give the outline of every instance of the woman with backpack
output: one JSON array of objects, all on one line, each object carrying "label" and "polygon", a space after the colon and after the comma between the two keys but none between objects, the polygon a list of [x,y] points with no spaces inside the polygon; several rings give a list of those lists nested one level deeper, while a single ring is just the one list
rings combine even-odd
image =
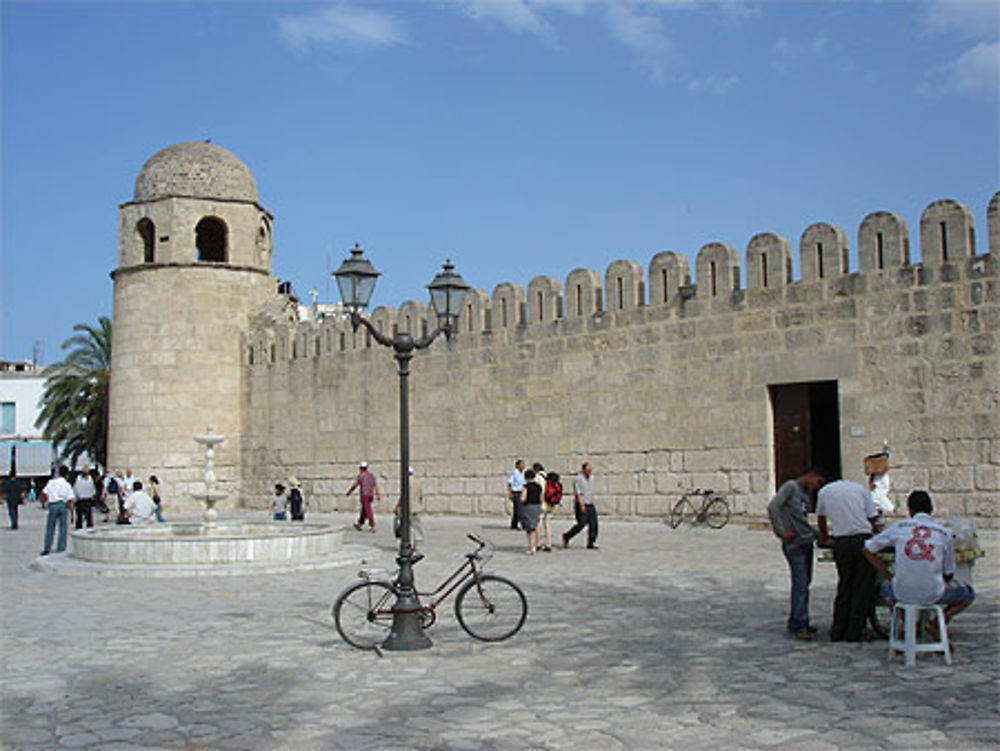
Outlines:
[{"label": "woman with backpack", "polygon": [[551,518],[554,511],[562,499],[563,491],[559,474],[555,472],[549,472],[545,477],[542,504],[542,527],[546,543],[542,549],[546,552],[551,552]]}]

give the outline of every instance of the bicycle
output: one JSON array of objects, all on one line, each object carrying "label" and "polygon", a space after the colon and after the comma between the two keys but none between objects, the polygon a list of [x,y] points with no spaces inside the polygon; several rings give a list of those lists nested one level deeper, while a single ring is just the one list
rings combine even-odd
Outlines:
[{"label": "bicycle", "polygon": [[[421,628],[428,628],[436,622],[436,608],[456,590],[455,612],[459,625],[473,638],[488,642],[498,642],[510,638],[521,629],[527,617],[527,601],[523,592],[516,584],[501,576],[482,573],[483,566],[492,556],[494,545],[470,533],[467,537],[477,544],[477,548],[465,554],[465,561],[432,592],[413,592],[420,606]],[[386,641],[393,625],[393,607],[398,593],[397,580],[386,577],[385,572],[362,570],[358,575],[364,580],[350,585],[342,591],[333,605],[332,613],[338,633],[348,644],[359,649],[376,650]],[[488,545],[490,549],[486,556],[481,553]],[[424,557],[417,553],[414,564]],[[428,598],[427,603],[420,603],[421,598]]]},{"label": "bicycle", "polygon": [[[731,508],[723,495],[710,489],[696,489],[686,492],[674,505],[665,521],[670,527],[676,529],[683,521],[689,524],[704,523],[715,530],[725,526],[731,515]],[[700,496],[700,500],[691,500],[696,496]]]}]

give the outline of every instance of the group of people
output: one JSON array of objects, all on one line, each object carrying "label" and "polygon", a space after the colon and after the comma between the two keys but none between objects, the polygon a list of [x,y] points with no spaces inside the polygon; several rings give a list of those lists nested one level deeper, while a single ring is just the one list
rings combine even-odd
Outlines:
[{"label": "group of people", "polygon": [[[111,503],[117,507],[116,524],[144,524],[156,521],[163,522],[158,478],[154,475],[149,476],[148,493],[144,488],[143,483],[132,476],[131,470],[117,474],[111,473],[102,478],[98,470],[86,464],[74,477],[68,466],[62,464],[37,497],[47,513],[42,555],[50,555],[55,542],[55,552],[63,552],[66,547],[69,523],[75,523],[75,529],[94,527],[93,510],[103,511],[105,523],[110,521]],[[16,470],[11,470],[0,487],[7,507],[11,530],[17,530],[19,525],[19,507],[32,500],[35,495],[34,483],[17,478]]]},{"label": "group of people", "polygon": [[[809,589],[813,574],[814,545],[832,548],[838,579],[829,636],[831,641],[860,642],[867,638],[864,628],[878,593],[886,600],[918,604],[941,604],[947,621],[970,605],[976,596],[971,586],[955,580],[955,552],[952,534],[932,518],[933,504],[929,493],[915,489],[906,500],[909,517],[884,528],[876,500],[884,488],[877,475],[869,475],[869,487],[839,478],[829,483],[826,471],[813,467],[795,479],[786,481],[769,503],[768,512],[773,531],[780,540],[790,570],[791,584],[790,611],[785,627],[798,640],[812,640],[819,630],[809,622]],[[877,554],[889,548],[895,553],[892,571]],[[814,529],[807,519],[814,494],[817,525]],[[936,637],[936,623],[928,623],[928,634]],[[878,576],[884,580],[879,590]]]},{"label": "group of people", "polygon": [[280,482],[275,484],[274,492],[269,509],[269,514],[274,521],[285,521],[289,515],[292,521],[305,521],[305,500],[301,490],[301,484],[296,476],[292,475],[288,480],[288,494],[286,495],[286,486]]},{"label": "group of people", "polygon": [[[563,488],[559,474],[555,472],[546,472],[541,463],[535,462],[528,470],[523,459],[517,459],[507,481],[507,494],[512,506],[511,530],[523,529],[527,538],[526,554],[533,555],[538,551],[551,552],[552,548],[551,520],[556,507],[560,505],[563,495]],[[572,538],[587,528],[587,549],[597,549],[598,519],[591,476],[593,471],[589,462],[584,462],[572,485],[575,524],[561,536],[563,548],[568,547]]]}]

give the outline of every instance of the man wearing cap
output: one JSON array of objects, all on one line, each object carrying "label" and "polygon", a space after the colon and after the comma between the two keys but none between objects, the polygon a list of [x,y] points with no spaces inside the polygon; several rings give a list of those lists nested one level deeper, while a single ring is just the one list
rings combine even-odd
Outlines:
[{"label": "man wearing cap", "polygon": [[367,461],[361,461],[360,470],[355,480],[346,493],[349,497],[355,488],[359,488],[361,507],[358,521],[353,525],[359,532],[367,519],[369,525],[369,532],[375,533],[375,522],[372,504],[374,500],[381,500],[380,491],[374,476],[369,470]]}]

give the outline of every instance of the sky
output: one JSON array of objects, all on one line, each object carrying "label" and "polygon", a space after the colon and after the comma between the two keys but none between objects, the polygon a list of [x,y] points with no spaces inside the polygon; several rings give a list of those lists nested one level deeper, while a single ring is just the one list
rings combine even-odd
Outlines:
[{"label": "sky", "polygon": [[786,236],[796,257],[800,234],[815,221],[842,226],[854,251],[860,221],[876,209],[899,213],[910,227],[912,260],[919,260],[919,216],[930,201],[952,197],[975,214],[977,253],[987,252],[986,205],[1000,186],[998,145],[1000,98],[1000,3],[928,0],[902,2],[735,0],[339,0],[331,2],[0,2],[2,59],[0,359],[57,362],[74,325],[111,315],[119,206],[132,198],[135,178],[149,156],[175,143],[209,139],[237,155],[256,177],[261,204],[274,215],[273,274],[291,282],[304,301],[314,288],[321,302],[338,302],[330,274],[358,242],[381,274],[373,306],[427,300],[426,285],[448,257],[471,286],[490,292],[503,281],[526,285],[537,275],[564,279],[576,267],[604,271],[615,259],[634,259],[645,268],[655,252],[674,250],[693,258],[706,242],[729,242],[743,260],[749,238],[763,231]]}]

